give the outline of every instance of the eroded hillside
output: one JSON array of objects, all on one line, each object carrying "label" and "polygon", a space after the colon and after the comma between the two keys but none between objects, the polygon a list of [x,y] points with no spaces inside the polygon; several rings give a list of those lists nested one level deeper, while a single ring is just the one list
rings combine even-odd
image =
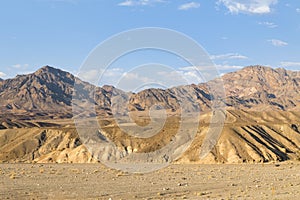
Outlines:
[{"label": "eroded hillside", "polygon": [[[202,114],[197,134],[189,148],[176,162],[224,163],[263,162],[293,160],[300,160],[300,112],[294,112],[277,111],[263,112],[250,112],[230,110],[226,112],[226,121],[220,137],[217,144],[209,154],[202,159],[199,158],[202,143],[209,127],[211,113]],[[0,158],[1,162],[43,162],[74,163],[97,162],[96,155],[92,155],[83,144],[74,126],[67,123],[56,124],[57,127],[26,127],[14,129],[6,129],[0,131]],[[176,117],[171,117],[167,121],[163,129],[156,135],[147,139],[133,137],[128,135],[115,124],[114,120],[108,119],[101,121],[102,127],[101,135],[113,141],[123,152],[124,158],[133,152],[152,152],[168,144],[175,136],[177,130],[180,123]],[[140,123],[146,123],[148,120],[141,120]],[[135,126],[133,122],[131,130],[134,130]]]}]

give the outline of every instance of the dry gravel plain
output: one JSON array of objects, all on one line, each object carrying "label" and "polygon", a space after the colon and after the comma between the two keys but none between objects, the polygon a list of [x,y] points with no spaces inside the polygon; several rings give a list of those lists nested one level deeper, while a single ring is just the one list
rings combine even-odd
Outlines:
[{"label": "dry gravel plain", "polygon": [[290,163],[250,164],[243,164],[229,165],[219,164],[211,165],[189,164],[175,164],[161,170],[144,174],[129,174],[119,171],[107,168],[100,164],[0,164],[0,195],[1,199],[104,199],[108,200],[131,199],[300,199],[300,163]]}]

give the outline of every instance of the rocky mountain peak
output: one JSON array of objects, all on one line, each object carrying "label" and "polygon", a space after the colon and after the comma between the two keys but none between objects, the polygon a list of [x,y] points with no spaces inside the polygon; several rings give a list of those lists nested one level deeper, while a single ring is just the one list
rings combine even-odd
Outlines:
[{"label": "rocky mountain peak", "polygon": [[[75,77],[71,73],[52,67],[51,67],[47,65],[41,68],[34,73],[33,74],[34,76],[39,77],[43,79],[50,79],[48,78],[57,79],[62,79],[66,81],[68,80],[65,79],[72,79],[72,81],[74,81]],[[69,83],[70,81],[70,80],[68,81]],[[75,83],[71,83],[73,84]]]},{"label": "rocky mountain peak", "polygon": [[269,108],[282,110],[291,109],[297,107],[299,108],[300,104],[298,99],[300,95],[296,91],[300,90],[299,83],[300,85],[300,74],[296,72],[289,71],[285,69],[280,68],[274,69],[269,67],[259,66],[250,66],[244,68],[241,70],[227,74],[223,76],[224,87],[226,92],[226,96],[231,99],[234,98],[235,103],[234,104],[240,108],[240,105],[246,105],[247,108],[256,109],[269,109]]},{"label": "rocky mountain peak", "polygon": [[0,104],[3,110],[3,107],[10,111],[10,110],[15,113],[27,111],[30,112],[47,112],[51,111],[56,112],[66,112],[70,110],[69,106],[71,106],[71,101],[74,82],[75,80],[73,75],[69,73],[49,66],[45,66],[35,72],[31,74],[25,75],[19,75],[14,78],[3,81],[0,87]]}]

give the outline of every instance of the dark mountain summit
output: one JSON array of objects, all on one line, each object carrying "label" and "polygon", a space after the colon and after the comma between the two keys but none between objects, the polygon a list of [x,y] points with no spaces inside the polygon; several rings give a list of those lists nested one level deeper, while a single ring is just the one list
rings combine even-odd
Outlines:
[{"label": "dark mountain summit", "polygon": [[3,81],[0,87],[0,100],[2,107],[2,109],[11,110],[14,112],[23,111],[58,111],[63,112],[67,111],[71,101],[72,97],[72,93],[75,77],[69,73],[47,66],[40,69],[34,73],[26,75],[19,75],[12,79],[8,79]]}]

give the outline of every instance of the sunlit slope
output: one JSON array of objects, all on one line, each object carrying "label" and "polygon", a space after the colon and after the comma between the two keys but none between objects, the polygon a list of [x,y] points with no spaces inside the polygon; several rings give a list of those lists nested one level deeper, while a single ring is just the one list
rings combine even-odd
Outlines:
[{"label": "sunlit slope", "polygon": [[[211,113],[201,114],[201,119],[197,134],[189,148],[176,162],[226,163],[261,162],[296,160],[300,160],[300,112],[275,111],[263,112],[251,112],[231,110],[226,111],[226,121],[220,137],[217,144],[205,158],[201,159],[199,157],[202,143],[209,127]],[[0,158],[1,162],[63,162],[73,163],[98,162],[94,155],[90,154],[78,135],[74,125],[56,124],[58,127],[48,128],[50,127],[8,129],[0,131]],[[132,153],[145,152],[151,152],[161,148],[169,143],[176,136],[180,122],[177,117],[173,116],[168,119],[163,129],[154,136],[148,139],[132,137],[124,132],[124,130],[117,126],[114,120],[110,119],[100,121],[103,129],[100,133],[104,138],[112,140],[117,145],[119,149],[123,149],[123,157]],[[132,130],[137,126],[132,122]],[[143,120],[145,124],[148,120]]]}]

